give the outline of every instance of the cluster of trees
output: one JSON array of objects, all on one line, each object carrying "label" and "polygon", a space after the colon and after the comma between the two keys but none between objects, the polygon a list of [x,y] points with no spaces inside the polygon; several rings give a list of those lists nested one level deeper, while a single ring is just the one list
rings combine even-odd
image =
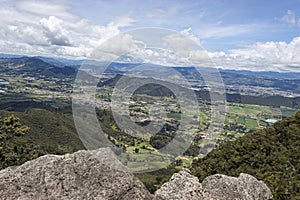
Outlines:
[{"label": "cluster of trees", "polygon": [[13,115],[4,118],[0,118],[0,169],[4,168],[8,166],[17,165],[24,163],[25,161],[33,159],[46,153],[40,149],[40,147],[27,140],[21,137],[28,133],[29,127],[21,124],[19,119]]},{"label": "cluster of trees", "polygon": [[[19,118],[12,114],[6,113],[1,115],[7,117],[0,117],[0,170],[9,166],[20,165],[29,160],[31,160],[43,155],[48,154],[62,154],[74,152],[78,147],[72,147],[73,143],[68,146],[62,144],[64,143],[59,144],[60,140],[64,137],[69,138],[69,142],[77,138],[69,134],[65,136],[66,132],[60,132],[61,137],[56,139],[58,141],[53,141],[56,135],[51,136],[50,128],[56,130],[60,130],[59,126],[56,127],[56,121],[51,121],[52,119],[48,112],[52,113],[52,112],[40,109],[41,110],[33,110],[23,113],[22,118],[22,122],[26,121],[26,125],[22,124],[20,118]],[[44,142],[44,137],[49,139],[49,143]],[[70,126],[70,124],[66,124],[63,128]],[[32,127],[27,126],[29,123]],[[47,123],[47,126],[42,126]],[[41,126],[42,129],[38,128]],[[40,116],[35,116],[38,114]],[[46,137],[49,135],[51,137]]]},{"label": "cluster of trees", "polygon": [[237,176],[241,173],[247,173],[252,175],[259,179],[263,180],[269,187],[274,195],[275,199],[300,199],[300,114],[300,110],[296,115],[276,123],[271,127],[248,134],[236,140],[220,144],[217,148],[211,151],[206,157],[194,161],[191,168],[192,173],[198,177],[201,181],[206,177],[218,173],[224,174],[232,176]]},{"label": "cluster of trees", "polygon": [[132,135],[128,134],[121,130],[119,128],[116,123],[112,114],[111,110],[101,110],[97,109],[97,114],[100,125],[103,131],[104,132],[108,135],[108,139],[112,142],[117,146],[124,149],[126,147],[125,144],[128,146],[134,146],[143,142],[143,140],[139,138]]},{"label": "cluster of trees", "polygon": [[[300,199],[300,111],[296,115],[279,122],[268,128],[250,133],[234,141],[225,142],[220,144],[203,158],[195,159],[190,169],[193,175],[197,176],[201,182],[208,176],[218,173],[237,177],[241,173],[248,173],[265,182],[271,190],[275,199]],[[153,193],[161,185],[169,179],[173,173],[177,171],[175,162],[167,168],[159,170],[154,172],[150,172],[137,175],[143,182],[148,189]]]},{"label": "cluster of trees", "polygon": [[16,136],[20,136],[24,135],[29,132],[29,127],[21,124],[18,118],[13,115],[10,116],[3,119],[0,119],[0,140],[1,142],[6,141]]},{"label": "cluster of trees", "polygon": [[[195,160],[191,167],[191,171],[195,175],[202,181],[205,177],[218,173],[224,174],[232,176],[237,176],[241,173],[248,173],[263,181],[268,185],[276,199],[300,199],[300,110],[296,115],[279,122],[268,128],[250,133],[234,141],[225,142],[219,145],[203,158]],[[36,142],[41,139],[36,132],[46,131],[50,127],[60,130],[69,129],[63,133],[60,138],[65,136],[66,140],[71,141],[75,140],[78,136],[70,134],[74,128],[71,124],[71,119],[66,114],[62,115],[58,113],[55,117],[68,118],[68,120],[55,121],[53,115],[53,120],[49,120],[50,113],[43,115],[45,111],[41,110],[33,110],[34,115],[26,114],[26,118],[20,118],[32,127],[31,131],[28,126],[22,124],[19,118],[13,115],[6,117],[0,118],[0,169],[14,165],[18,165],[42,155],[51,153],[54,154],[60,154],[75,151],[68,149],[61,150],[58,145],[52,146]],[[110,111],[101,111],[97,111],[101,126],[108,135],[111,140],[115,140],[119,144],[133,146],[144,141],[124,133],[115,126],[114,120]],[[173,173],[177,171],[176,166],[181,163],[174,163],[167,168],[148,173],[138,174],[138,176],[145,184],[148,189],[153,192],[164,182],[170,178]],[[158,149],[166,145],[175,136],[170,133],[176,131],[176,126],[166,125],[161,132],[152,137],[150,140],[151,145]],[[192,145],[190,149],[189,148],[185,155],[193,155],[199,151],[196,145]],[[42,129],[37,129],[36,123],[42,125]],[[46,120],[52,127],[45,126]],[[33,135],[30,137],[27,136],[30,131]],[[137,153],[140,149],[133,150]],[[33,116],[40,116],[37,118]]]},{"label": "cluster of trees", "polygon": [[148,190],[152,193],[154,193],[161,185],[169,180],[173,174],[179,171],[176,167],[176,163],[174,162],[166,168],[163,168],[156,171],[149,172],[143,173],[137,173],[136,175],[144,184]]},{"label": "cluster of trees", "polygon": [[165,123],[163,127],[158,133],[151,137],[149,142],[151,146],[157,149],[161,149],[162,148],[171,142],[172,140],[175,136],[177,128],[179,124],[171,124]]}]

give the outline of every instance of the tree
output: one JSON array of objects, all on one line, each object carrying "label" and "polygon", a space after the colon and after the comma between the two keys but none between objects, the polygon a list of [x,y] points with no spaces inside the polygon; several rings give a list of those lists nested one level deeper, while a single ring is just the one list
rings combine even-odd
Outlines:
[{"label": "tree", "polygon": [[0,119],[0,141],[6,141],[16,136],[22,136],[29,132],[29,127],[21,124],[19,118],[18,118],[13,115],[10,116],[3,119]]},{"label": "tree", "polygon": [[[24,135],[29,132],[29,127],[21,124],[19,118],[12,115],[4,118],[0,118],[0,161],[1,159],[0,165],[0,169],[4,168],[8,166],[17,165],[21,164],[28,160],[38,157],[42,153],[35,148],[36,147],[31,147],[27,140],[23,140],[22,146],[21,148],[21,143],[18,142],[18,138]],[[24,152],[24,148],[27,150]]]},{"label": "tree", "polygon": [[137,148],[134,149],[135,153],[139,153],[139,149]]},{"label": "tree", "polygon": [[204,157],[200,159],[194,160],[191,169],[192,174],[196,175],[201,182],[206,177],[217,173],[232,176],[239,176],[240,173],[247,173],[252,175],[259,179],[263,180],[269,187],[274,195],[274,199],[300,199],[300,176],[299,172],[300,168],[300,115],[300,110],[296,115],[285,119],[285,120],[277,122],[268,128],[250,133],[233,141],[226,142],[219,145]]}]

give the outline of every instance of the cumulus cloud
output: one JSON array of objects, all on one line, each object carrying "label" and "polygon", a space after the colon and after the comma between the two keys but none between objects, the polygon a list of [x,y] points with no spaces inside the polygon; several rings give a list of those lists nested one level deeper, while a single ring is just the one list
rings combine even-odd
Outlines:
[{"label": "cumulus cloud", "polygon": [[[67,1],[56,1],[58,0],[44,1],[25,0],[21,1],[6,1],[0,9],[0,16],[1,20],[0,25],[0,45],[1,51],[7,53],[37,55],[57,56],[79,58],[88,57],[94,49],[110,37],[112,37],[120,32],[119,28],[120,24],[110,23],[105,26],[98,25],[88,20],[72,14],[69,10],[69,6]],[[128,18],[126,21],[120,22],[123,26],[131,22]]]},{"label": "cumulus cloud", "polygon": [[192,65],[205,67],[210,66],[214,66],[225,69],[247,70],[256,71],[265,71],[300,72],[300,37],[296,37],[290,42],[260,42],[247,46],[243,48],[230,50],[226,52],[210,52],[203,50],[200,46],[196,45],[194,41],[184,35],[177,33],[179,34],[170,34],[162,38],[162,46],[165,48],[159,49],[148,49],[145,44],[135,40],[127,34],[117,39],[113,39],[116,43],[112,45],[101,47],[102,52],[104,50],[112,55],[116,55],[116,51],[120,54],[127,50],[131,50],[130,55],[135,58],[151,63],[172,66],[190,66]]},{"label": "cumulus cloud", "polygon": [[198,45],[202,44],[201,43],[199,37],[195,35],[192,31],[192,28],[190,27],[186,29],[185,29],[179,33],[181,33],[181,34],[187,37]]},{"label": "cumulus cloud", "polygon": [[176,34],[171,34],[164,37],[162,38],[163,42],[164,40],[163,47],[170,50],[181,54],[184,55],[190,51],[194,49],[192,48],[195,47],[195,42],[188,37],[184,35],[179,33],[174,33]]},{"label": "cumulus cloud", "polygon": [[138,59],[144,54],[146,50],[146,46],[144,42],[140,41],[134,39],[132,35],[124,33],[115,36],[105,41],[95,48],[92,53],[90,57],[92,59],[103,61],[112,61],[124,56],[129,53],[131,57]]},{"label": "cumulus cloud", "polygon": [[[177,34],[165,35],[160,42],[162,49],[157,50],[147,47],[146,42],[139,41],[139,39],[127,34],[120,34],[120,27],[130,26],[136,21],[127,14],[118,16],[110,23],[104,26],[96,24],[89,20],[78,16],[70,12],[68,2],[55,0],[47,1],[21,0],[22,1],[8,1],[2,0],[5,1],[0,8],[0,48],[2,52],[16,54],[37,55],[56,56],[74,58],[90,58],[94,56],[103,61],[112,61],[125,52],[130,51],[130,56],[122,56],[130,61],[134,58],[140,60],[157,64],[170,65],[189,65],[192,63],[207,65],[211,64],[210,58],[220,67],[230,69],[262,70],[283,71],[300,71],[300,37],[296,37],[290,42],[274,42],[258,43],[238,49],[230,50],[226,52],[207,52],[199,48],[200,42],[199,37],[192,33],[191,27],[186,29]],[[225,27],[219,26],[204,28],[196,31],[201,38],[213,38],[232,37],[247,32],[247,33],[258,29],[258,25],[252,24],[238,27],[234,25]],[[299,25],[299,20],[293,11],[288,11],[286,15],[280,20],[292,25]],[[151,33],[145,33],[149,36],[142,34],[143,38],[148,38],[149,40],[154,37]],[[114,37],[109,43],[105,43],[108,39]]]},{"label": "cumulus cloud", "polygon": [[[189,29],[184,29],[183,31],[176,33],[172,33],[172,32],[165,35],[161,38],[162,43],[161,44],[161,48],[167,50],[162,53],[162,50],[160,53],[164,58],[164,63],[166,62],[165,58],[169,55],[169,63],[170,65],[183,64],[182,62],[186,61],[188,60],[190,56],[190,52],[195,50],[196,49],[201,49],[200,45],[200,41],[198,37],[194,34],[191,32],[191,28],[187,28]],[[161,59],[157,58],[156,57],[156,61]],[[155,55],[154,53],[152,56]]]},{"label": "cumulus cloud", "polygon": [[241,49],[237,49],[231,50],[227,53],[223,52],[219,52],[209,53],[210,57],[214,60],[217,65],[223,68],[232,69],[239,69],[259,71],[296,71],[300,72],[300,56],[299,58],[300,50],[300,37],[296,37],[290,43],[284,42],[269,42],[263,43],[259,42]]},{"label": "cumulus cloud", "polygon": [[51,16],[47,19],[44,18],[39,21],[44,29],[45,37],[46,35],[48,40],[51,44],[55,45],[64,46],[71,46],[69,38],[66,36],[69,34],[68,31],[64,28],[63,27],[63,21],[59,19],[54,16]]}]

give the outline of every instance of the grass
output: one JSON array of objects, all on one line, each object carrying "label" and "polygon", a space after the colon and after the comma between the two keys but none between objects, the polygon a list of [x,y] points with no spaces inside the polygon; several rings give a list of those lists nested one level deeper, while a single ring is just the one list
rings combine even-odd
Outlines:
[{"label": "grass", "polygon": [[281,106],[283,107],[280,107],[281,112],[283,117],[287,117],[290,116],[295,115],[295,114],[297,111],[297,109],[287,107]]},{"label": "grass", "polygon": [[245,124],[248,129],[253,130],[257,129],[258,125],[257,120],[251,119],[250,120],[249,118],[245,120]]},{"label": "grass", "polygon": [[181,120],[181,113],[177,113],[171,112],[173,113],[167,113],[167,117],[170,118],[172,118],[176,120]]}]

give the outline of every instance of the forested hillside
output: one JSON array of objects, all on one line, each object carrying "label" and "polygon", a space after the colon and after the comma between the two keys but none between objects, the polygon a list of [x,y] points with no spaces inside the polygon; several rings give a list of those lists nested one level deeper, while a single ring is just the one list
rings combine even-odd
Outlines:
[{"label": "forested hillside", "polygon": [[273,193],[275,199],[300,199],[300,115],[300,110],[296,115],[279,122],[268,128],[249,134],[234,141],[224,143],[220,145],[206,156],[193,162],[191,169],[193,174],[197,176],[201,181],[206,177],[218,173],[234,176],[237,176],[241,173],[247,173],[252,175],[259,179],[261,179],[269,186]]},{"label": "forested hillside", "polygon": [[19,165],[27,161],[38,157],[45,154],[62,154],[74,152],[80,149],[84,149],[84,147],[76,132],[71,114],[55,112],[43,109],[30,109],[24,112],[11,112],[0,110],[0,169],[14,165]]},{"label": "forested hillside", "polygon": [[[248,173],[265,182],[272,191],[275,199],[300,199],[300,110],[296,115],[279,122],[268,128],[250,133],[236,140],[223,143],[203,158],[199,158],[194,161],[191,167],[192,173],[198,177],[201,181],[206,177],[218,173],[233,176],[237,176],[241,173]],[[24,112],[15,112],[1,111],[0,128],[1,137],[0,154],[1,163],[0,168],[4,168],[13,165],[18,165],[42,155],[47,154],[61,154],[78,150],[84,148],[75,130],[72,117],[70,113],[55,112],[42,109],[30,109]],[[168,167],[151,173],[136,174],[144,182],[148,189],[153,192],[164,182],[168,180],[172,174],[178,170],[178,163],[174,163]],[[111,137],[120,139],[125,144],[132,142],[132,140],[137,141],[136,138],[126,137],[120,131],[111,129],[113,121],[109,112],[99,111],[99,119],[103,129]]]}]

